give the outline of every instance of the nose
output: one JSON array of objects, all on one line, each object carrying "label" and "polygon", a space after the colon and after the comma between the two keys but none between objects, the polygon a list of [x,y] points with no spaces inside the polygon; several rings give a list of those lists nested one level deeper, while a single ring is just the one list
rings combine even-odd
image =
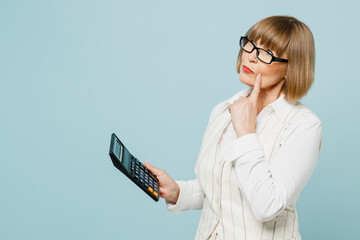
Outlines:
[{"label": "nose", "polygon": [[253,63],[257,63],[258,60],[257,55],[257,51],[256,49],[252,49],[254,50],[250,53],[248,53],[248,60]]}]

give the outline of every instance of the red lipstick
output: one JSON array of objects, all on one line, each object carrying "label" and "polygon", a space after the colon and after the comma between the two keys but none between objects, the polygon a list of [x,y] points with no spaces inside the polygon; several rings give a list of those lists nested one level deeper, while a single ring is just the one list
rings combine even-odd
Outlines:
[{"label": "red lipstick", "polygon": [[254,74],[254,73],[251,69],[244,65],[242,66],[244,71],[244,72],[250,74]]}]

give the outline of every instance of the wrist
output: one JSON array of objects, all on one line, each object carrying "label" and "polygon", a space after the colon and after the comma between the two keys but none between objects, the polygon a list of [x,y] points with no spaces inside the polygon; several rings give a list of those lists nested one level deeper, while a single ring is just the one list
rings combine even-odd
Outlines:
[{"label": "wrist", "polygon": [[174,186],[172,191],[171,194],[171,195],[168,199],[168,201],[173,202],[171,203],[176,204],[178,200],[180,192],[180,188],[178,184],[175,182],[174,181]]}]

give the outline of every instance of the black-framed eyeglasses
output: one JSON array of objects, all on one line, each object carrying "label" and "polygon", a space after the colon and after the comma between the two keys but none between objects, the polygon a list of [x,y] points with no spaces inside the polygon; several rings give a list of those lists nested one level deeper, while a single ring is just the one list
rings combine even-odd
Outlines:
[{"label": "black-framed eyeglasses", "polygon": [[275,57],[271,51],[256,47],[256,45],[246,37],[241,37],[240,40],[240,45],[241,49],[248,53],[251,53],[255,48],[256,50],[256,54],[258,59],[263,62],[267,64],[271,64],[273,62],[288,62],[288,60],[286,59]]}]

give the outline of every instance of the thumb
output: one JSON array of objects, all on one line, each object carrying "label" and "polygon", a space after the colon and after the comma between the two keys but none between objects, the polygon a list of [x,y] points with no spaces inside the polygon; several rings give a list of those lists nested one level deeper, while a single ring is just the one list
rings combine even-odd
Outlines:
[{"label": "thumb", "polygon": [[250,98],[255,101],[256,101],[258,97],[260,92],[262,79],[262,75],[260,74],[258,74],[255,80],[254,86],[252,92],[251,91]]},{"label": "thumb", "polygon": [[145,167],[149,169],[150,170],[154,169],[153,168],[153,165],[152,167],[146,159],[145,163]]}]

